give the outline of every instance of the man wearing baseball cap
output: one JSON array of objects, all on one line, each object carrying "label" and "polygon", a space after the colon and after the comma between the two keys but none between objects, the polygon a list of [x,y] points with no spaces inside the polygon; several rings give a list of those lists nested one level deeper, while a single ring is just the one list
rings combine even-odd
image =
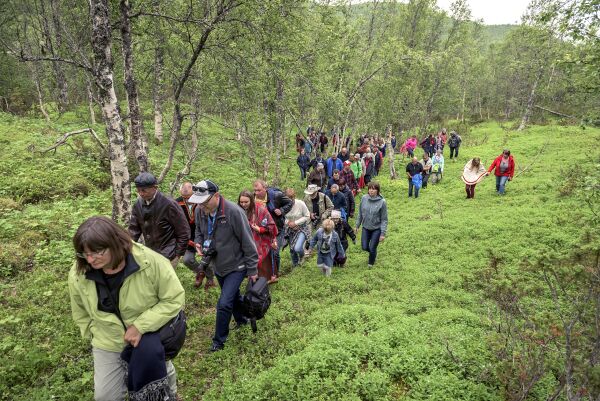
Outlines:
[{"label": "man wearing baseball cap", "polygon": [[158,183],[154,175],[148,172],[143,172],[136,177],[134,181],[139,197],[133,207],[129,228],[129,233],[134,241],[138,241],[143,233],[145,245],[169,259],[173,267],[177,266],[179,259],[185,254],[189,238],[191,234],[189,225],[181,208],[174,200],[162,194],[158,189]]},{"label": "man wearing baseball cap", "polygon": [[227,200],[220,195],[218,186],[210,180],[202,180],[192,187],[193,193],[188,202],[197,204],[195,221],[196,225],[195,242],[198,253],[202,258],[200,263],[209,263],[214,269],[217,280],[221,288],[221,293],[217,304],[215,332],[210,352],[215,352],[223,349],[229,333],[229,325],[233,314],[237,329],[248,323],[242,312],[242,298],[239,288],[245,277],[249,277],[253,282],[257,277],[258,254],[249,223],[244,211],[236,204]]}]

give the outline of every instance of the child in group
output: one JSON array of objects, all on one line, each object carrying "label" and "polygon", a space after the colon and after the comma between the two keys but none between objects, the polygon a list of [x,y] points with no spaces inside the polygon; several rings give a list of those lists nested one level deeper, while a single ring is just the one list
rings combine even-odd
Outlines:
[{"label": "child in group", "polygon": [[[347,236],[349,236],[354,244],[356,243],[356,235],[346,220],[342,219],[341,212],[337,210],[333,210],[331,216],[334,223],[334,229],[340,239],[344,251],[347,251],[349,245],[348,242]],[[346,261],[346,256],[342,255],[336,254],[334,258],[334,266],[338,267],[343,267]]]},{"label": "child in group", "polygon": [[345,257],[345,253],[338,235],[335,230],[335,225],[332,219],[325,219],[322,223],[322,227],[318,229],[310,242],[309,248],[307,252],[307,257],[316,246],[317,250],[317,265],[326,277],[330,276],[336,254],[341,257]]}]

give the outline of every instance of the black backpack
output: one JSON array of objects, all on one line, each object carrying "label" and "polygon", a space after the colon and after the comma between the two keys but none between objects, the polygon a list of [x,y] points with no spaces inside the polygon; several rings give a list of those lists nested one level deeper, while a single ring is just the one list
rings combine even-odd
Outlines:
[{"label": "black backpack", "polygon": [[268,282],[266,278],[260,277],[254,282],[248,280],[246,291],[243,297],[243,304],[244,316],[249,319],[253,332],[257,332],[256,320],[262,319],[268,310],[271,303],[271,298],[268,286]]}]

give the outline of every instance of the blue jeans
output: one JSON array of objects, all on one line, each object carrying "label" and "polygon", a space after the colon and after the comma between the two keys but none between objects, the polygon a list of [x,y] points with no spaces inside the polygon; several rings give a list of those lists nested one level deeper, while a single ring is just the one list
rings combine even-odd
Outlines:
[{"label": "blue jeans", "polygon": [[240,286],[246,276],[246,269],[232,272],[223,277],[216,275],[217,280],[221,288],[221,293],[217,305],[215,333],[213,339],[213,344],[223,346],[227,339],[229,332],[229,326],[232,315],[237,323],[242,324],[247,321],[242,314],[242,297],[240,293]]},{"label": "blue jeans", "polygon": [[320,252],[317,252],[317,266],[320,267],[325,266],[329,268],[331,268],[333,265],[334,260],[330,252],[324,253]]},{"label": "blue jeans", "polygon": [[413,193],[413,189],[414,187],[415,197],[416,198],[418,198],[420,188],[418,188],[413,184],[412,179],[408,179],[408,183],[409,187],[408,196],[411,197],[412,197]]},{"label": "blue jeans", "polygon": [[290,247],[290,252],[293,266],[297,266],[299,264],[300,260],[300,259],[304,257],[304,245],[306,238],[305,234],[302,232],[298,234],[298,237],[294,247]]},{"label": "blue jeans", "polygon": [[505,187],[506,183],[507,182],[509,177],[507,176],[496,176],[496,190],[499,194],[504,195],[505,191]]},{"label": "blue jeans", "polygon": [[298,167],[300,168],[301,176],[301,180],[305,180],[306,178],[306,170],[302,167]]},{"label": "blue jeans", "polygon": [[368,264],[373,265],[375,262],[377,254],[377,249],[379,241],[381,234],[381,229],[370,230],[363,227],[362,230],[361,241],[362,249],[369,252]]}]

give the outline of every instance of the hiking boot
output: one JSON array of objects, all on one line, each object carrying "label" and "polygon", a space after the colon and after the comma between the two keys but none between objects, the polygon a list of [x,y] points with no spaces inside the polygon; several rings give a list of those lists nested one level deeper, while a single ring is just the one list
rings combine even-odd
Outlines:
[{"label": "hiking boot", "polygon": [[215,283],[214,279],[207,279],[206,284],[205,282],[204,290],[207,291],[211,288],[216,287],[216,283]]},{"label": "hiking boot", "polygon": [[210,354],[211,353],[214,353],[220,351],[224,349],[224,345],[215,344],[213,343],[209,349]]},{"label": "hiking boot", "polygon": [[205,273],[201,271],[196,274],[194,285],[195,288],[199,288],[202,284],[203,281],[205,277]]},{"label": "hiking boot", "polygon": [[368,269],[372,269],[373,267],[373,265],[372,264],[368,264],[367,268],[368,266]]}]

